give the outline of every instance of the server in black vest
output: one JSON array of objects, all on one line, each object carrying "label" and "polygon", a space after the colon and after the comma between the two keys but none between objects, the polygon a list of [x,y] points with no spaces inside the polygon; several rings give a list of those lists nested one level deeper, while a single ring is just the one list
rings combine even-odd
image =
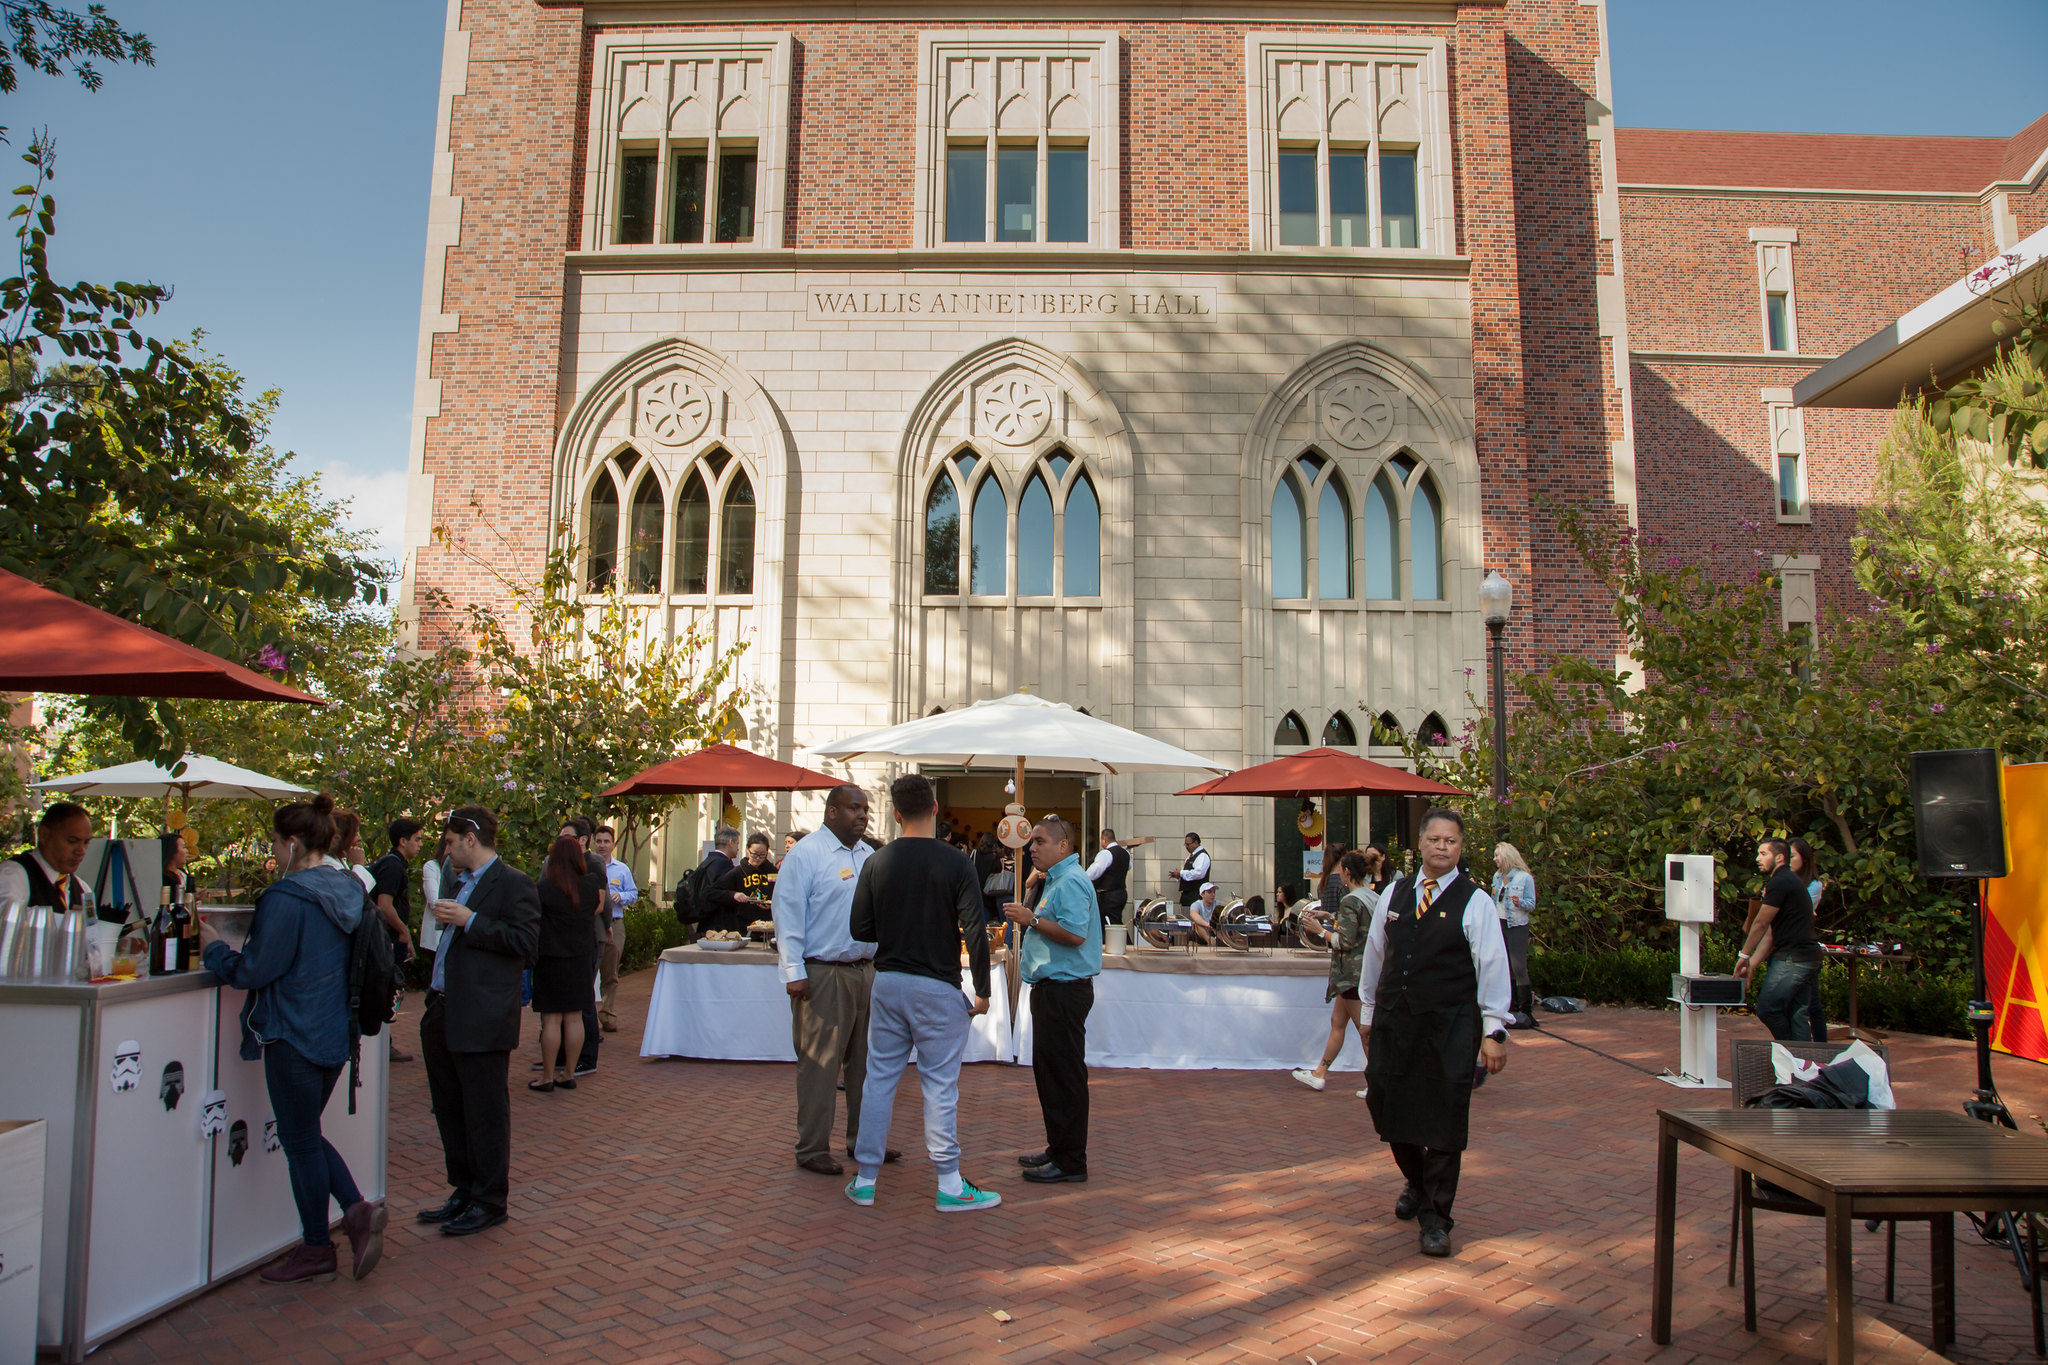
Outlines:
[{"label": "server in black vest", "polygon": [[1127,882],[1132,860],[1129,850],[1153,842],[1149,836],[1134,840],[1128,845],[1120,843],[1111,829],[1105,828],[1100,831],[1100,850],[1086,870],[1087,877],[1094,883],[1102,921],[1105,925],[1122,921],[1128,901]]},{"label": "server in black vest", "polygon": [[1177,876],[1180,883],[1178,902],[1184,908],[1200,899],[1202,885],[1210,879],[1212,861],[1198,834],[1190,831],[1183,839],[1187,852],[1187,858]]},{"label": "server in black vest", "polygon": [[36,846],[0,863],[0,902],[13,901],[65,910],[76,909],[83,905],[84,887],[76,875],[94,834],[89,812],[73,802],[55,802],[47,808],[39,821]]},{"label": "server in black vest", "polygon": [[1379,903],[1367,938],[1360,980],[1361,1020],[1367,1035],[1367,1099],[1377,1133],[1390,1147],[1407,1184],[1394,1207],[1397,1219],[1419,1219],[1421,1253],[1440,1257],[1450,1254],[1451,1212],[1467,1137],[1475,1056],[1482,1059],[1488,1073],[1498,1073],[1505,1064],[1511,977],[1496,907],[1487,892],[1458,870],[1464,830],[1457,812],[1438,807],[1425,814],[1420,833],[1420,870],[1397,881]]}]

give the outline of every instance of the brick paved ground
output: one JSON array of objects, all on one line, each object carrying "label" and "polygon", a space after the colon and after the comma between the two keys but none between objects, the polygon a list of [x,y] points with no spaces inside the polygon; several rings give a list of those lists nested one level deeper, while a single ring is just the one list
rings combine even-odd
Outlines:
[{"label": "brick paved ground", "polygon": [[[641,1062],[635,1054],[652,972],[623,983],[625,1031],[612,1037],[601,1074],[571,1095],[516,1095],[513,1222],[481,1237],[452,1242],[411,1223],[412,1210],[444,1193],[418,1064],[396,1068],[391,1119],[393,1231],[384,1265],[369,1279],[281,1292],[246,1276],[103,1348],[105,1365],[163,1361],[727,1361],[1386,1361],[1390,1362],[1819,1361],[1823,1305],[1819,1221],[1759,1214],[1761,1333],[1741,1332],[1739,1292],[1723,1284],[1729,1187],[1726,1168],[1696,1153],[1683,1157],[1676,1345],[1656,1352],[1648,1341],[1654,1109],[1684,1098],[1649,1075],[1676,1060],[1673,1016],[1614,1010],[1549,1021],[1550,1036],[1518,1035],[1508,1070],[1478,1095],[1453,1260],[1425,1261],[1389,1209],[1400,1185],[1350,1084],[1318,1096],[1269,1073],[1095,1072],[1091,1184],[1040,1191],[1018,1180],[1012,1154],[1041,1145],[1029,1072],[990,1064],[966,1069],[961,1116],[966,1172],[1010,1201],[990,1214],[943,1217],[933,1212],[928,1164],[888,1169],[875,1210],[854,1209],[833,1180],[794,1170],[792,1069],[780,1065]],[[1883,1304],[1881,1236],[1857,1232],[1857,1275],[1866,1361],[1928,1360],[1925,1233],[1901,1231],[1900,1303]],[[1965,1234],[1958,1247],[1960,1361],[2008,1361],[2029,1356],[2022,1297],[1997,1255]],[[1949,1107],[1972,1083],[1967,1043],[1894,1038],[1901,1103]],[[2048,1071],[2000,1058],[2000,1079],[2019,1113],[2048,1112]],[[909,1089],[899,1098],[894,1143],[916,1153],[918,1118]]]}]

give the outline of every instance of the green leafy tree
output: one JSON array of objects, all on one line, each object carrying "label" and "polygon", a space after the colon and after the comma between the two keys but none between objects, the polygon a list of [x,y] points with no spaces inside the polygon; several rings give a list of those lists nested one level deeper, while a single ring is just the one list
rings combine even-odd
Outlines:
[{"label": "green leafy tree", "polygon": [[[15,93],[22,68],[49,76],[60,76],[67,68],[85,89],[97,92],[104,80],[93,59],[153,66],[154,46],[144,34],[123,30],[100,4],[90,4],[83,14],[40,0],[0,0],[0,93]],[[0,126],[0,141],[7,130]]]},{"label": "green leafy tree", "polygon": [[[140,323],[163,305],[169,291],[152,285],[60,284],[50,276],[46,246],[55,226],[53,149],[44,136],[24,155],[36,178],[16,191],[18,273],[0,282],[0,346],[8,357],[0,399],[0,566],[223,657],[248,663],[295,647],[284,602],[339,607],[352,601],[382,601],[387,568],[330,534],[313,534],[292,512],[250,497],[248,455],[259,444],[261,410],[243,396],[239,376],[189,347],[144,336]],[[117,719],[133,752],[175,758],[185,748],[178,703],[106,698],[93,704]]]},{"label": "green leafy tree", "polygon": [[[2048,468],[2048,387],[2041,379],[2048,367],[2048,304],[2037,285],[2033,298],[2011,298],[2006,316],[1992,323],[2003,359],[1985,372],[1952,384],[1927,410],[1933,431],[1983,443],[2012,465],[2029,464],[2036,468]],[[1968,288],[1981,296],[1993,296],[2024,267],[2018,253],[2004,253],[1968,276]],[[2020,361],[2021,383],[2013,385],[2013,361]]]},{"label": "green leafy tree", "polygon": [[654,818],[680,804],[679,797],[600,798],[599,793],[643,768],[697,749],[728,732],[741,702],[732,678],[744,641],[716,651],[695,626],[668,638],[617,590],[594,600],[579,592],[577,547],[571,543],[550,553],[533,583],[502,582],[508,607],[474,604],[467,607],[481,692],[493,704],[475,718],[484,736],[469,798],[494,809],[502,820],[501,848],[514,860],[536,865],[565,817],[593,813],[616,823],[622,848],[638,848]]}]

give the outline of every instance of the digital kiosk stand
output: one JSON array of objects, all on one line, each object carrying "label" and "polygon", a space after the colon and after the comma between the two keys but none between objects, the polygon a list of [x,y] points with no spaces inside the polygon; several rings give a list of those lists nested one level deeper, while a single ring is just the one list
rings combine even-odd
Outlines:
[{"label": "digital kiosk stand", "polygon": [[1659,1077],[1666,1082],[1683,1088],[1726,1089],[1731,1083],[1718,1077],[1718,1009],[1745,1003],[1745,983],[1732,975],[1702,973],[1700,926],[1714,921],[1715,862],[1711,855],[1671,855],[1667,857],[1666,890],[1666,917],[1680,924],[1680,970],[1672,976],[1672,1001],[1681,1007],[1680,1072]]}]

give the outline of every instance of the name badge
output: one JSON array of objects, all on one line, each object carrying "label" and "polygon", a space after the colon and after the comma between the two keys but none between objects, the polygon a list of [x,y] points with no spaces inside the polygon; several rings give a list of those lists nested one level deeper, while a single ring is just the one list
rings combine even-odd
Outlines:
[{"label": "name badge", "polygon": [[841,880],[852,879],[855,874],[853,869],[849,868],[843,868],[839,870],[839,876]]}]

